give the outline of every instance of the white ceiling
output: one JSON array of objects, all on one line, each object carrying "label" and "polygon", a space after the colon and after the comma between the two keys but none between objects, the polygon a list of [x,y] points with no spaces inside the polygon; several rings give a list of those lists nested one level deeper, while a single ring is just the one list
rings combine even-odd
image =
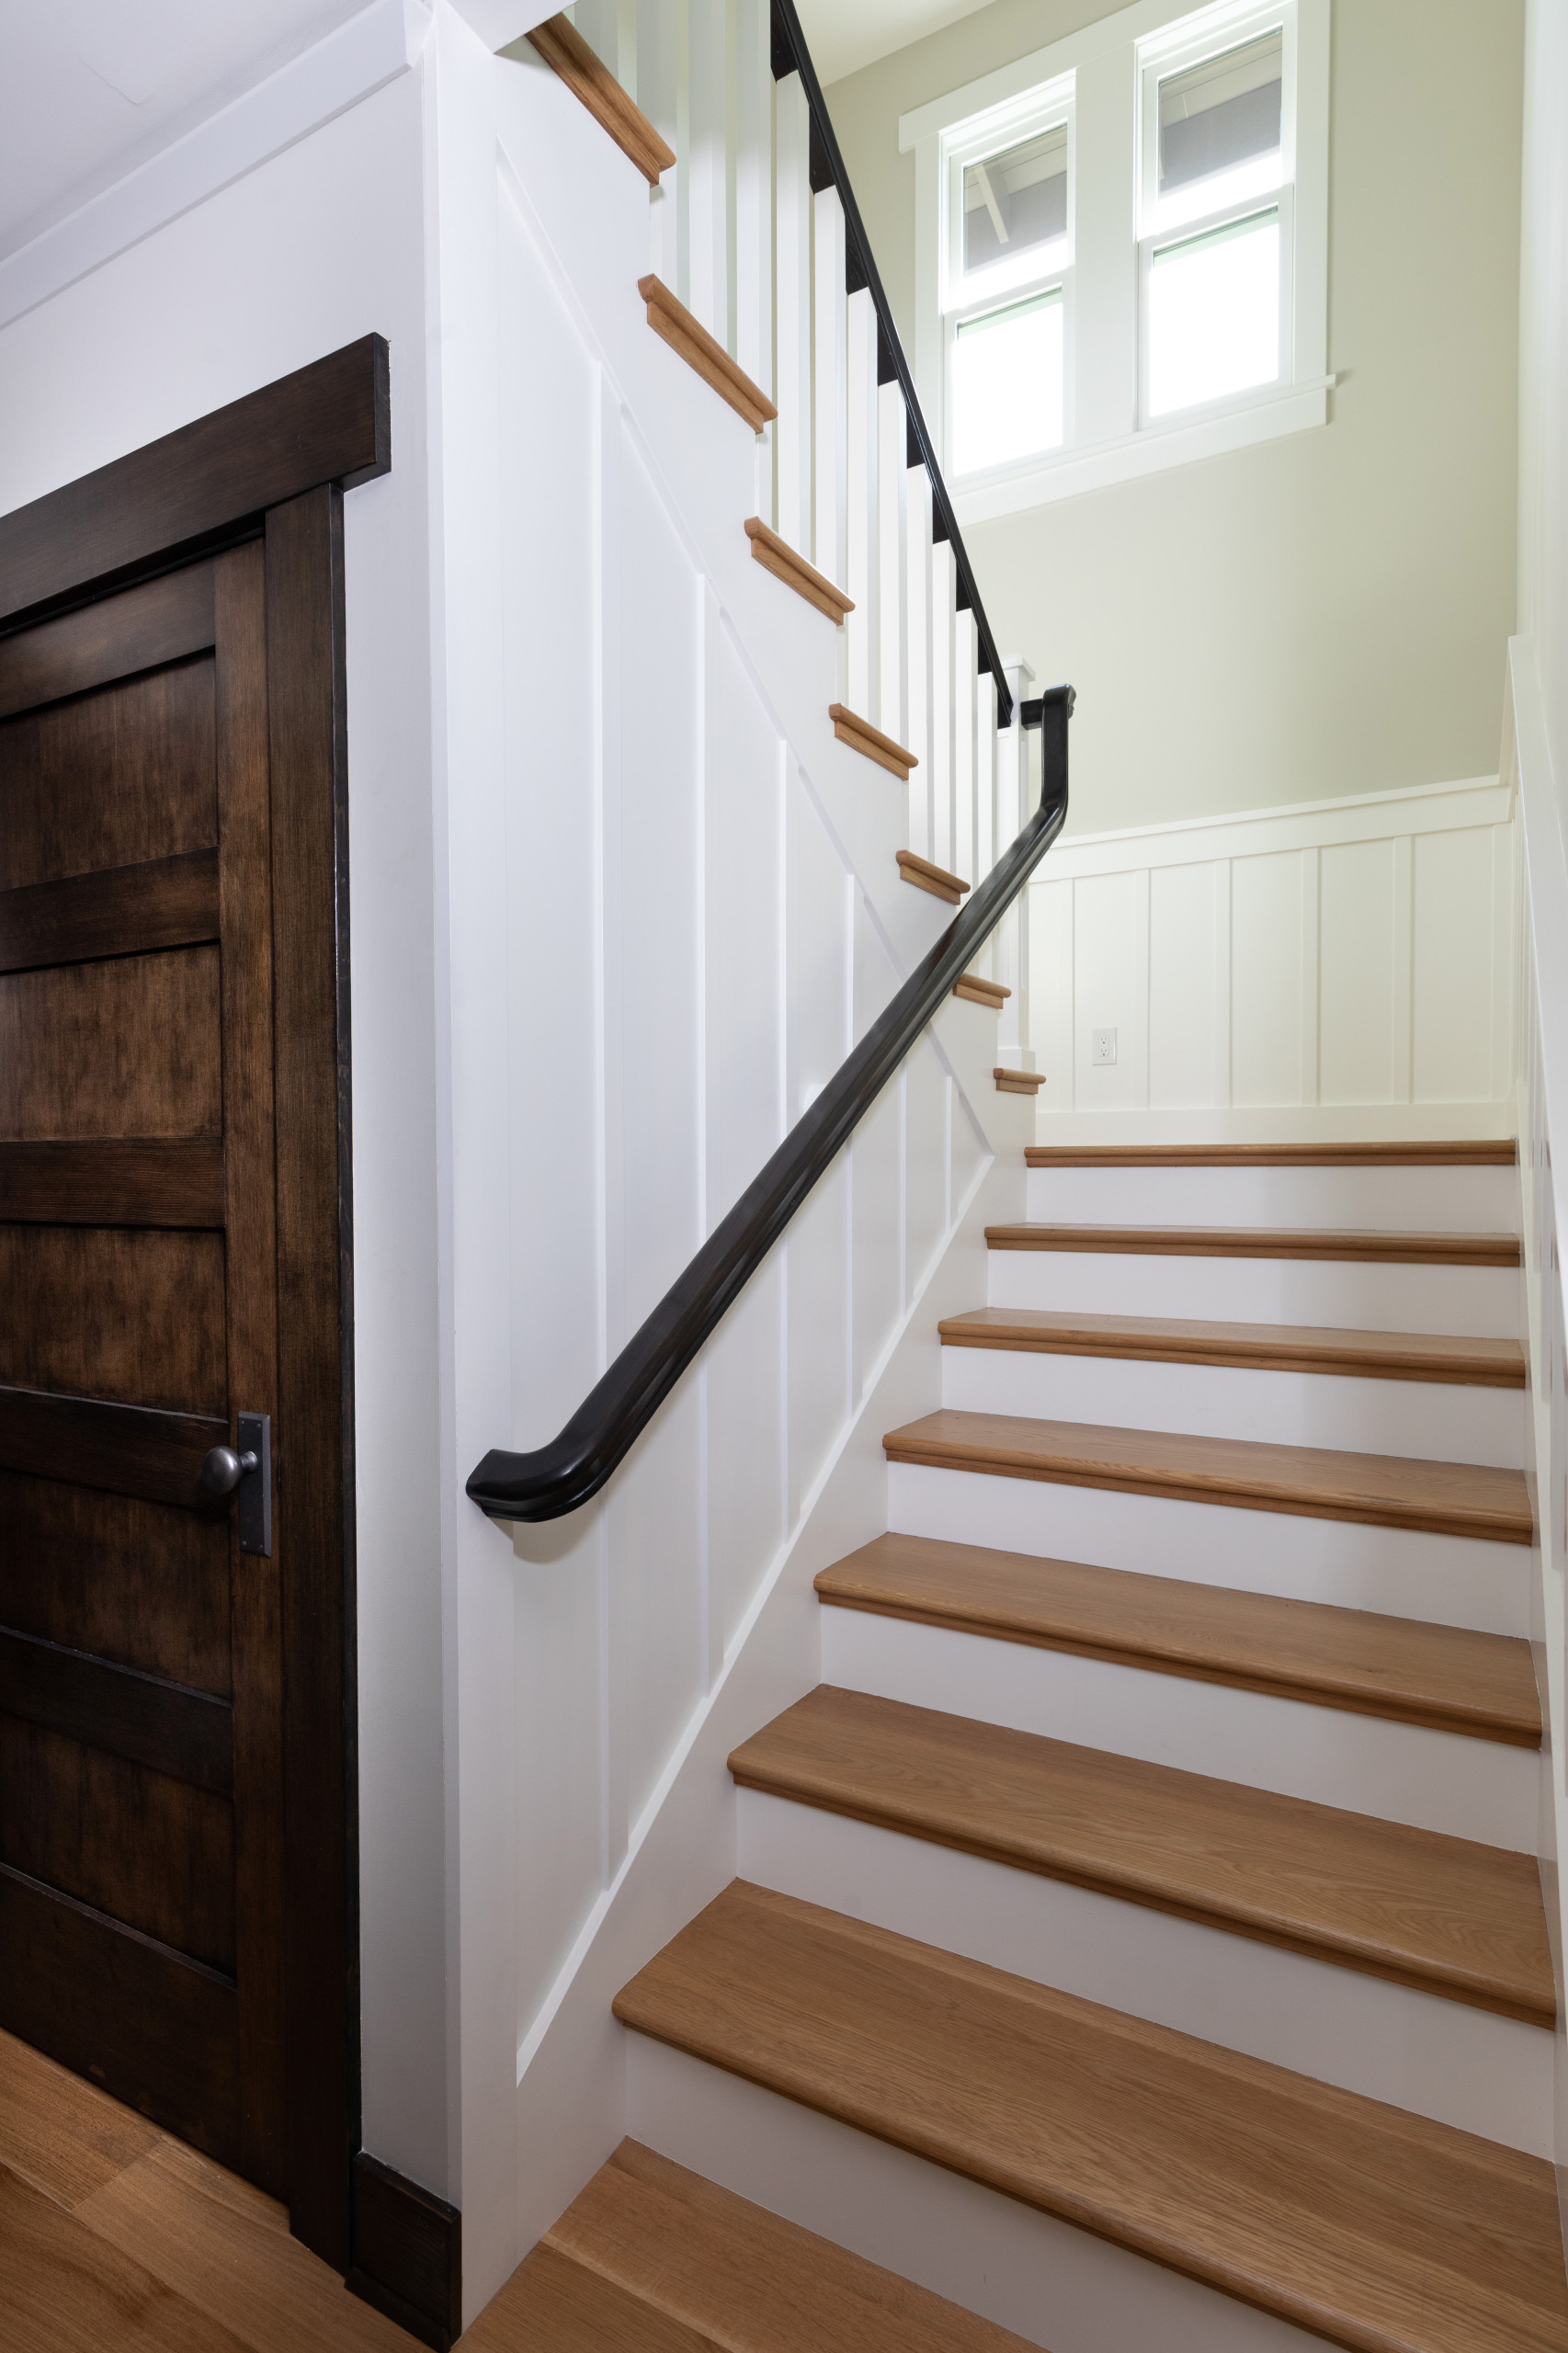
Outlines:
[{"label": "white ceiling", "polygon": [[0,256],[14,250],[364,7],[366,0],[0,0]]},{"label": "white ceiling", "polygon": [[821,83],[828,84],[976,11],[989,0],[797,0],[798,13]]}]

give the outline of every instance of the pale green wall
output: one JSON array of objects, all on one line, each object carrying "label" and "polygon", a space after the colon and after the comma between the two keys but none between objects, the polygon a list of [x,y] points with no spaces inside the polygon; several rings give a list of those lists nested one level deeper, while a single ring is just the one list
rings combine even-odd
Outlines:
[{"label": "pale green wall", "polygon": [[[1515,609],[1518,230],[1524,0],[1335,0],[1328,367],[1342,378],[1326,426],[967,529],[965,536],[999,643],[1027,655],[1042,681],[1075,684],[1073,831],[1092,830],[1490,773],[1497,768],[1505,652]],[[898,153],[898,115],[1111,12],[1082,0],[994,0],[993,6],[832,85],[826,97],[901,331],[914,349],[915,156]]]}]

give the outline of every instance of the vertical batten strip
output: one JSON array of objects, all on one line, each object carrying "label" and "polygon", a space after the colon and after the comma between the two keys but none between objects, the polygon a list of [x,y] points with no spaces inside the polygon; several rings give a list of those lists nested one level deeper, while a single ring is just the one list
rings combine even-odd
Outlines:
[{"label": "vertical batten strip", "polygon": [[686,0],[687,107],[687,145],[689,293],[683,297],[699,321],[733,357],[735,340],[729,300],[729,258],[732,244],[729,199],[731,94],[734,67],[733,0]]},{"label": "vertical batten strip", "polygon": [[1217,1107],[1230,1108],[1233,1098],[1233,861],[1226,859],[1215,861],[1213,878],[1214,980],[1213,1098]]},{"label": "vertical batten strip", "polygon": [[937,864],[956,872],[954,828],[954,642],[957,618],[955,569],[950,543],[942,540],[932,546],[930,567],[931,730],[930,766],[932,779],[932,860]]},{"label": "vertical batten strip", "polygon": [[[1030,987],[1030,893],[1027,891],[1014,904],[998,931],[995,976],[1013,992],[1002,1009],[998,1041],[1005,1059],[1020,1059],[1032,1049]],[[1018,659],[1003,665],[1013,705],[1013,722],[996,736],[998,835],[1005,846],[1014,840],[1030,813],[1028,738],[1017,709],[1034,684],[1034,673],[1028,663]]]},{"label": "vertical batten strip", "polygon": [[877,551],[879,640],[879,710],[875,722],[897,742],[910,749],[908,707],[906,460],[907,421],[902,390],[895,380],[877,387]]},{"label": "vertical batten strip", "polygon": [[918,760],[908,785],[908,847],[917,854],[939,864],[935,848],[932,690],[933,663],[932,640],[932,499],[930,481],[923,464],[905,470],[906,590],[905,595],[906,700],[904,745]]},{"label": "vertical batten strip", "polygon": [[812,431],[813,510],[813,563],[840,589],[846,586],[846,518],[847,315],[846,233],[841,200],[831,187],[813,196],[812,304],[814,327]]},{"label": "vertical batten strip", "polygon": [[619,0],[575,0],[571,13],[574,28],[617,79],[620,79]]},{"label": "vertical batten strip", "polygon": [[977,676],[976,636],[971,611],[955,611],[952,631],[953,718],[952,780],[953,797],[952,870],[972,884],[980,878],[976,863],[977,826],[976,784]]},{"label": "vertical batten strip", "polygon": [[791,74],[774,87],[774,210],[777,366],[775,398],[779,414],[775,427],[777,503],[776,528],[784,540],[810,561],[812,551],[812,302],[811,281],[812,202],[809,176],[810,108],[799,74]]},{"label": "vertical batten strip", "polygon": [[1413,1096],[1413,938],[1414,846],[1411,835],[1397,835],[1392,842],[1392,919],[1390,1062],[1390,1101],[1408,1104]]},{"label": "vertical batten strip", "polygon": [[1135,880],[1135,910],[1133,930],[1135,960],[1134,1003],[1137,1009],[1133,1043],[1132,1101],[1137,1108],[1147,1108],[1151,1103],[1152,926],[1152,870],[1147,865],[1138,870]]},{"label": "vertical batten strip", "polygon": [[878,673],[880,573],[877,509],[878,463],[878,323],[869,290],[862,288],[846,298],[846,577],[843,584],[855,604],[845,623],[846,702],[852,710],[874,724],[881,724]]},{"label": "vertical batten strip", "polygon": [[[735,0],[735,152],[734,355],[741,369],[775,399],[773,337],[773,97],[768,0]],[[769,524],[775,523],[772,426],[765,426],[759,438],[756,511]]]},{"label": "vertical batten strip", "polygon": [[1315,1105],[1320,1100],[1321,1082],[1320,1042],[1321,991],[1320,970],[1320,854],[1317,847],[1310,847],[1301,853],[1301,1094],[1303,1104]]}]

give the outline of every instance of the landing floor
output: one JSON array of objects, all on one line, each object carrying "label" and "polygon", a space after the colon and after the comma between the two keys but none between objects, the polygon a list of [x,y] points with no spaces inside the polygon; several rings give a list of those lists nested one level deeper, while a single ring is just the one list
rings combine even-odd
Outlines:
[{"label": "landing floor", "polygon": [[0,2340],[10,2353],[415,2353],[415,2341],[345,2290],[335,2275],[290,2236],[282,2207],[22,2043],[0,2032]]}]

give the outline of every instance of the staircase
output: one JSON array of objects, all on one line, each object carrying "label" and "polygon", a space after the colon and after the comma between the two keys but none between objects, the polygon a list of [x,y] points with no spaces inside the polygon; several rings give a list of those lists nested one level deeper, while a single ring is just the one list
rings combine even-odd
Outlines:
[{"label": "staircase", "polygon": [[1568,2302],[1551,2146],[1555,1986],[1535,1851],[1540,1720],[1527,1628],[1529,1551],[1512,1146],[1324,1153],[1030,1153],[1029,1222],[991,1231],[989,1302],[942,1324],[943,1408],[887,1435],[890,1532],[820,1574],[823,1684],[735,1749],[740,1876],[621,1990],[633,2134],[497,2301],[541,2345],[1050,2347],[1056,2353],[1282,2348],[1322,2339],[1374,2353],[1515,2353],[1568,2347]]}]

